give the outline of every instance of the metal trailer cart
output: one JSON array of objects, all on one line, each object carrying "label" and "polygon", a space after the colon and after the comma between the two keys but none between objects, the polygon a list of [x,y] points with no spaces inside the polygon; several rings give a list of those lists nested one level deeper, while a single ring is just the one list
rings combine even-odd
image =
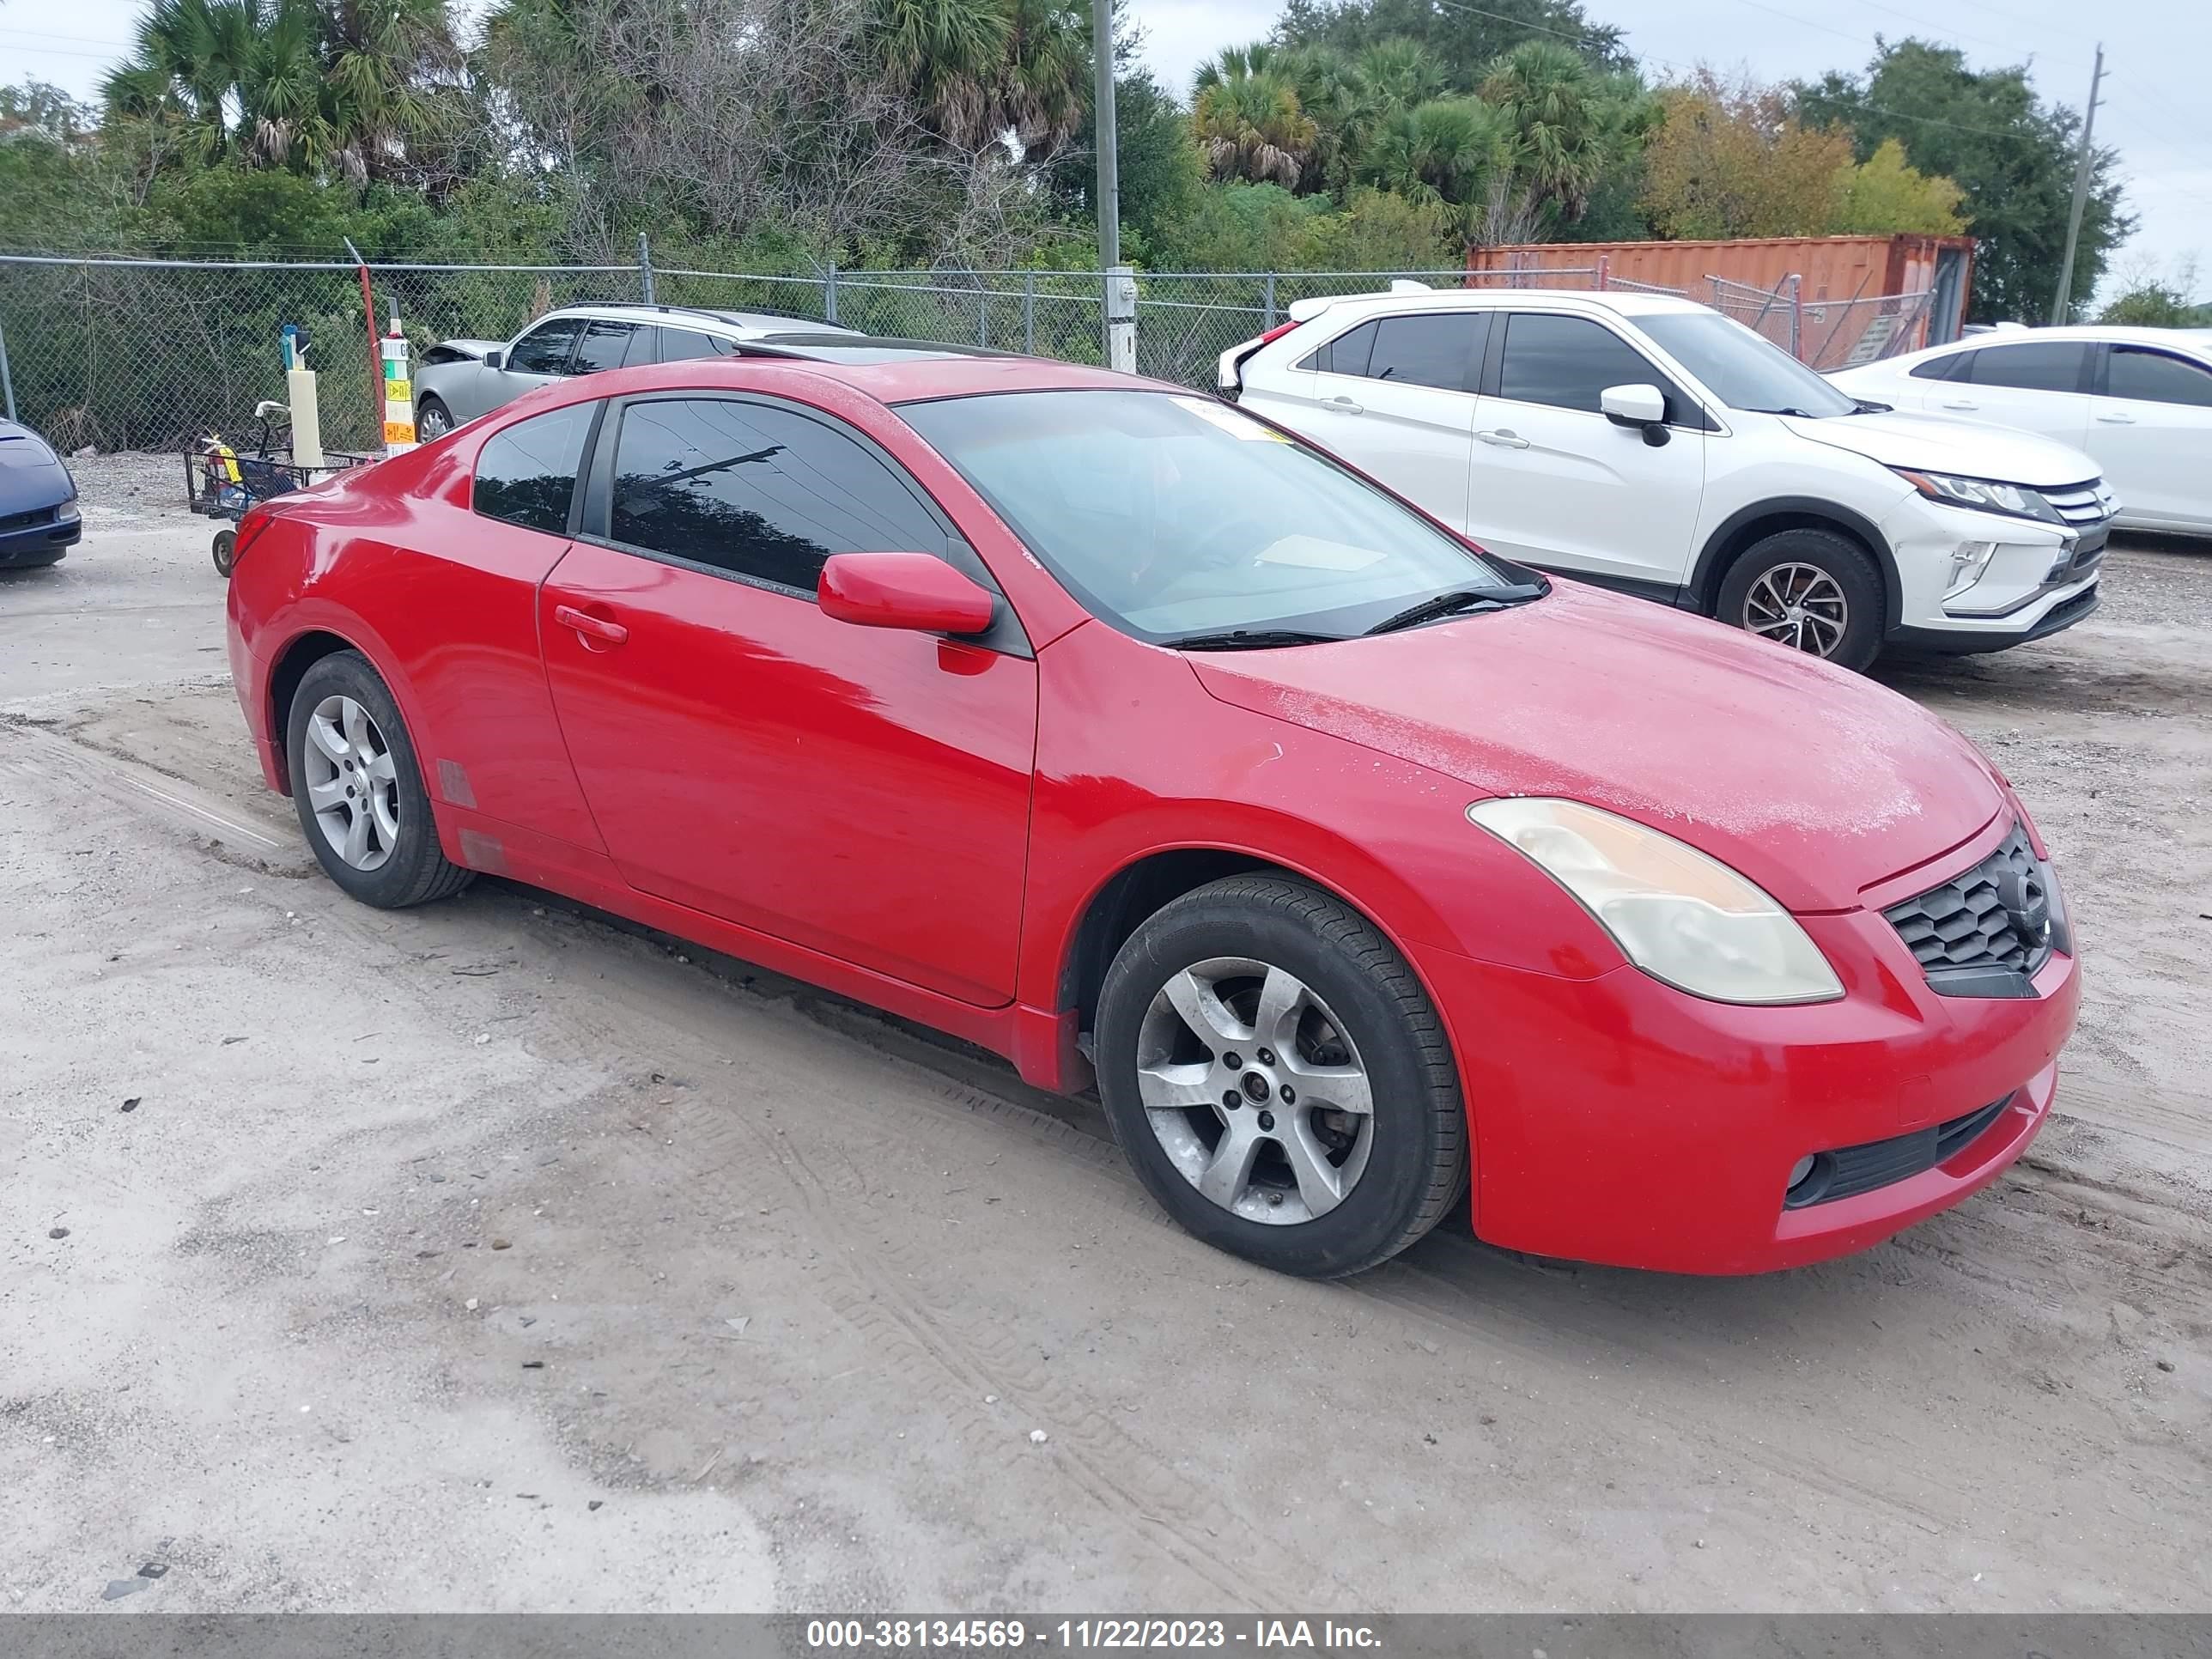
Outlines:
[{"label": "metal trailer cart", "polygon": [[212,538],[211,556],[216,569],[227,579],[231,572],[236,548],[236,523],[257,502],[305,487],[337,471],[380,458],[367,454],[326,451],[320,467],[295,465],[288,438],[279,437],[279,428],[289,425],[289,413],[285,404],[266,399],[256,406],[257,437],[252,453],[240,453],[215,433],[186,445],[183,452],[187,503],[195,513],[229,522]]}]

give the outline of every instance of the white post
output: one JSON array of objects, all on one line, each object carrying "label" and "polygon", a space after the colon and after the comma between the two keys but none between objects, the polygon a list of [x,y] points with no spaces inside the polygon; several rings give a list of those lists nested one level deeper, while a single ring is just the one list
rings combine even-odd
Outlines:
[{"label": "white post", "polygon": [[380,345],[383,374],[385,447],[387,457],[409,451],[416,447],[408,344],[395,308],[388,331]]},{"label": "white post", "polygon": [[290,411],[290,446],[294,465],[307,472],[324,469],[326,459],[320,442],[319,405],[316,374],[307,367],[301,332],[288,324],[283,336],[288,397]]}]

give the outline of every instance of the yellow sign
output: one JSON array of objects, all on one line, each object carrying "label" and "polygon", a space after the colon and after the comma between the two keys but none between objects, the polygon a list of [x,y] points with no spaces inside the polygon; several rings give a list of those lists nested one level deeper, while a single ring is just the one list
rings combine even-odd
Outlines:
[{"label": "yellow sign", "polygon": [[412,422],[400,422],[386,421],[384,425],[384,440],[386,444],[411,444],[416,441],[416,430]]},{"label": "yellow sign", "polygon": [[411,381],[405,378],[387,378],[386,384],[386,394],[388,399],[395,401],[411,401]]}]

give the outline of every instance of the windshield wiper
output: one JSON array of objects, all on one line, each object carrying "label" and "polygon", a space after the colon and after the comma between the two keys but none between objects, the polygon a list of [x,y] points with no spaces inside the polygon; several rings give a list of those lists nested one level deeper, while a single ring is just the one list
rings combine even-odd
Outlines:
[{"label": "windshield wiper", "polygon": [[1341,641],[1350,636],[1304,630],[1278,629],[1235,629],[1194,634],[1158,641],[1166,648],[1183,650],[1236,650]]},{"label": "windshield wiper", "polygon": [[1383,634],[1476,608],[1494,609],[1528,602],[1548,592],[1547,584],[1526,583],[1450,590],[1416,604],[1386,618],[1364,630],[1366,637]]},{"label": "windshield wiper", "polygon": [[1812,419],[1823,418],[1812,411],[1796,406],[1767,407],[1750,406],[1747,412],[1766,413],[1771,415]]}]

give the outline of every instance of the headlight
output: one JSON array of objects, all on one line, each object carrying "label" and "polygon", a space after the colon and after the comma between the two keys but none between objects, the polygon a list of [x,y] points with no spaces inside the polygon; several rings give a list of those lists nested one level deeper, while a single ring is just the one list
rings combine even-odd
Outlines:
[{"label": "headlight", "polygon": [[1602,810],[1561,799],[1518,798],[1483,800],[1467,808],[1468,817],[1528,857],[1580,902],[1614,939],[1631,963],[1654,977],[1697,996],[1734,1004],[1767,1005],[1826,1001],[1843,996],[1843,988],[1825,957],[1791,916],[1770,896],[1728,866],[1671,836]]},{"label": "headlight", "polygon": [[2033,489],[2012,483],[1963,477],[1899,467],[1896,471],[1926,498],[1948,505],[2028,518],[2060,526],[2066,522],[2044,495]]}]

